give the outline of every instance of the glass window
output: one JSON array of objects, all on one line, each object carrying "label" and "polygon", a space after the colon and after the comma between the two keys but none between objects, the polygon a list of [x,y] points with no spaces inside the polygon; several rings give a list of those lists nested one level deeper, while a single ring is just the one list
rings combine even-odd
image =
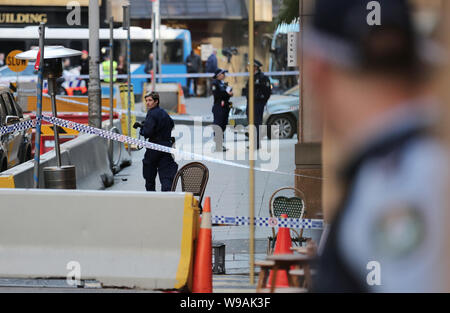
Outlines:
[{"label": "glass window", "polygon": [[17,116],[17,113],[13,104],[7,93],[3,93],[2,96],[4,102],[6,106],[6,109],[7,115],[13,116]]},{"label": "glass window", "polygon": [[7,93],[7,97],[8,97],[11,103],[14,108],[16,113],[19,118],[23,118],[23,113],[22,109],[17,103],[13,97],[11,93]]},{"label": "glass window", "polygon": [[152,43],[149,41],[140,41],[132,40],[131,43],[131,63],[143,63],[148,59],[148,55],[152,52]]},{"label": "glass window", "polygon": [[6,115],[7,115],[6,111],[6,107],[4,102],[1,96],[0,99],[0,125],[4,125],[6,121]]},{"label": "glass window", "polygon": [[166,64],[180,63],[184,63],[183,56],[183,41],[181,40],[163,40],[162,43],[162,47],[163,63]]}]

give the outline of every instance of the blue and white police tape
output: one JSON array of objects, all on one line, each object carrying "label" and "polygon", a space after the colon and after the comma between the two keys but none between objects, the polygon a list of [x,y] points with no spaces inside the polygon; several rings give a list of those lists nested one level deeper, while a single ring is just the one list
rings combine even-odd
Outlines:
[{"label": "blue and white police tape", "polygon": [[[78,131],[83,133],[92,134],[108,139],[117,141],[128,144],[135,145],[140,148],[145,148],[164,152],[191,159],[206,161],[219,164],[247,169],[251,168],[248,165],[217,159],[203,155],[187,152],[173,148],[130,137],[124,135],[78,123],[57,118],[43,115],[42,119],[50,123]],[[271,170],[255,167],[254,170],[264,172],[274,173],[282,175],[295,176],[313,179],[322,180],[322,178],[317,177]]]},{"label": "blue and white police tape", "polygon": [[[181,74],[155,74],[154,77],[157,78],[212,78],[214,74],[212,73],[183,73]],[[271,72],[263,72],[267,76],[295,76],[299,75],[299,71],[275,71]],[[249,76],[249,72],[229,72],[226,76],[235,77],[245,77]],[[152,78],[152,74],[131,74],[131,79],[141,79]],[[79,75],[74,79],[88,79],[90,75]],[[117,78],[122,78],[126,79],[128,76],[124,74],[120,74],[122,75],[117,75]],[[102,79],[105,77],[101,74],[100,78]]]},{"label": "blue and white police tape", "polygon": [[[174,154],[180,156],[185,156],[186,158],[212,162],[224,165],[248,169],[251,168],[247,165],[237,163],[213,158],[203,155],[187,152],[169,147],[160,145],[119,134],[113,132],[66,120],[49,116],[43,115],[42,120],[58,126],[69,128],[84,133],[96,135],[108,139],[134,145],[141,148],[142,147],[163,152]],[[0,135],[2,135],[16,131],[24,130],[37,126],[35,125],[41,121],[37,118],[33,120],[29,120],[0,128]],[[255,167],[254,170],[291,176],[296,176],[314,179],[322,180],[322,178],[311,176],[276,171]]]},{"label": "blue and white police tape", "polygon": [[1,127],[0,130],[0,135],[2,135],[18,131],[26,130],[30,128],[35,127],[36,123],[36,120],[27,120],[22,122],[21,122],[6,126]]},{"label": "blue and white police tape", "polygon": [[[287,218],[265,217],[254,217],[254,225],[260,227],[282,227],[286,228],[307,229],[323,229],[323,219],[303,219]],[[250,226],[250,217],[240,216],[231,217],[227,216],[212,216],[212,223],[215,224],[227,225],[242,226]]]},{"label": "blue and white police tape", "polygon": [[[89,106],[88,103],[85,103],[70,99],[64,98],[60,96],[55,96],[56,100],[72,104],[80,105],[88,107]],[[137,111],[130,111],[130,113],[136,115],[134,116],[142,117],[146,117],[146,113]],[[127,114],[128,112],[128,110],[113,108],[113,111],[119,113],[123,114]],[[102,106],[102,110],[106,110],[110,111],[110,107]],[[51,97],[47,94],[44,94],[44,97],[50,98]]]}]

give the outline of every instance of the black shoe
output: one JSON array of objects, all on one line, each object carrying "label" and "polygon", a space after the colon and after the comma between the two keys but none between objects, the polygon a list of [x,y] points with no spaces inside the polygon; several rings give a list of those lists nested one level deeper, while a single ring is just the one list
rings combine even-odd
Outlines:
[{"label": "black shoe", "polygon": [[228,149],[226,147],[222,147],[222,149],[218,148],[215,149],[216,152],[226,152]]}]

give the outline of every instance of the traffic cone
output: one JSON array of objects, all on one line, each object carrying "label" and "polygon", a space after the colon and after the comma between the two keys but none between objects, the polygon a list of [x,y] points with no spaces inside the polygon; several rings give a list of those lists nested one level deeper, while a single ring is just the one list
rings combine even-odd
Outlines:
[{"label": "traffic cone", "polygon": [[[278,231],[274,253],[275,254],[291,254],[293,253],[291,249],[292,243],[290,233],[290,229],[285,227],[280,227]],[[286,270],[278,270],[275,282],[276,287],[289,287],[288,278]],[[269,275],[267,287],[271,288],[272,276],[272,270]],[[288,218],[287,214],[282,214],[281,217],[284,218]]]},{"label": "traffic cone", "polygon": [[193,293],[212,293],[212,241],[211,218],[210,197],[206,197],[204,206],[202,216],[196,250],[194,268]]},{"label": "traffic cone", "polygon": [[178,84],[178,103],[179,103],[177,111],[178,114],[187,114],[186,110],[186,106],[184,102],[185,101],[183,89],[182,90],[181,84]]}]

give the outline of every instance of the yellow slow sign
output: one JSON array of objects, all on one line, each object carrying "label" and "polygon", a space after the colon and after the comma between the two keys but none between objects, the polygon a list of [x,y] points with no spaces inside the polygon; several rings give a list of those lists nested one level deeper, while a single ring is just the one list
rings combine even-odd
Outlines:
[{"label": "yellow slow sign", "polygon": [[7,55],[6,60],[6,65],[8,66],[11,71],[18,72],[22,72],[26,68],[28,64],[28,60],[24,60],[15,58],[16,55],[22,52],[23,51],[17,50],[13,50]]}]

